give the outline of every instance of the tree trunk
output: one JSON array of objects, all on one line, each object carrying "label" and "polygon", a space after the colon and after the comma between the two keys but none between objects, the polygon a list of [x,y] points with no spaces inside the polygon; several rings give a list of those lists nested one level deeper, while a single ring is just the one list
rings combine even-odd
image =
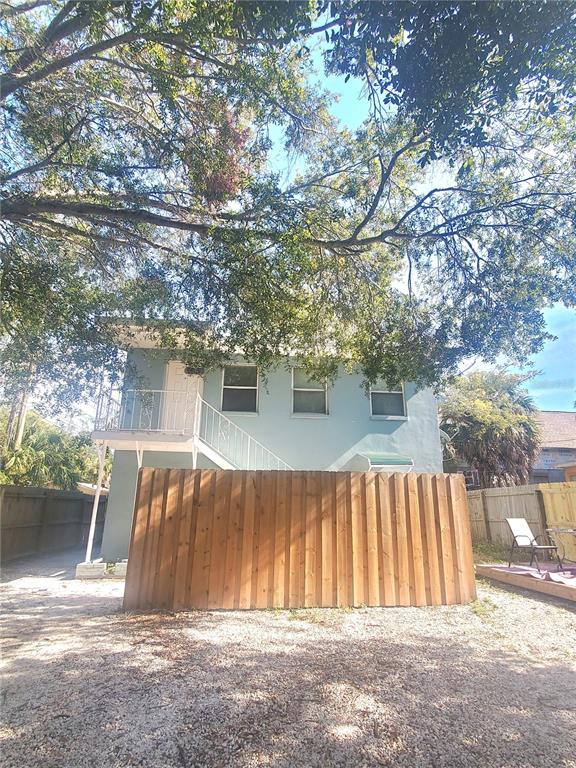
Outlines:
[{"label": "tree trunk", "polygon": [[27,376],[16,393],[10,408],[6,431],[6,445],[9,450],[17,450],[21,447],[29,404],[30,396],[33,389],[32,382],[35,371],[35,366],[31,364]]},{"label": "tree trunk", "polygon": [[11,404],[6,427],[5,442],[6,446],[11,446],[13,442],[16,430],[19,402],[19,398],[15,397]]},{"label": "tree trunk", "polygon": [[26,386],[21,395],[18,407],[16,426],[13,443],[11,447],[15,450],[21,448],[28,408],[29,396],[29,387]]}]

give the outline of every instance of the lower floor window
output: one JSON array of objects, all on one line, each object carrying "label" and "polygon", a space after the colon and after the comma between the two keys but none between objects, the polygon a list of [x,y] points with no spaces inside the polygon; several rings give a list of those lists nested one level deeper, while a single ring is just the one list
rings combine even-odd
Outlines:
[{"label": "lower floor window", "polygon": [[404,393],[402,387],[397,387],[389,388],[384,385],[377,385],[370,391],[371,409],[371,415],[376,416],[389,416],[406,417],[406,411]]}]

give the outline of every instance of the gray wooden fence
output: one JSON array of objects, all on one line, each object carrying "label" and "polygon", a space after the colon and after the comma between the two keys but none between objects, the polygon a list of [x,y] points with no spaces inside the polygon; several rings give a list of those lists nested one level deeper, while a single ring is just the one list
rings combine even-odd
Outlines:
[{"label": "gray wooden fence", "polygon": [[473,542],[487,541],[493,543],[509,546],[512,541],[509,528],[506,522],[507,517],[521,517],[527,520],[535,536],[544,533],[546,528],[544,514],[540,496],[536,492],[537,486],[527,485],[521,486],[477,490],[468,492],[468,501]]},{"label": "gray wooden fence", "polygon": [[[23,556],[78,547],[85,543],[87,538],[93,503],[93,497],[83,493],[35,487],[5,486],[0,488],[0,534],[1,538],[0,559],[4,562]],[[95,538],[96,545],[101,542],[106,506],[106,497],[101,497],[99,506]]]},{"label": "gray wooden fence", "polygon": [[[546,528],[576,528],[576,482],[561,483],[541,484],[468,491],[468,498],[471,532],[473,542],[487,542],[507,546],[511,546],[512,540],[506,517],[526,518],[535,536],[546,534]],[[576,541],[573,536],[554,534],[555,543],[562,543],[565,556],[571,560],[576,560]]]}]

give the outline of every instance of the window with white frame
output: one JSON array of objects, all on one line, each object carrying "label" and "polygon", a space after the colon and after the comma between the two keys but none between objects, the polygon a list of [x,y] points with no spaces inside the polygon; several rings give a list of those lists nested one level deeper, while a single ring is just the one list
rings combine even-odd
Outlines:
[{"label": "window with white frame", "polygon": [[371,416],[406,418],[406,407],[403,386],[389,386],[382,382],[378,382],[370,390]]},{"label": "window with white frame", "polygon": [[257,412],[258,396],[258,372],[256,366],[240,365],[236,366],[226,366],[223,370],[222,405],[222,411],[251,412]]},{"label": "window with white frame", "polygon": [[320,382],[309,377],[303,368],[292,368],[292,410],[294,414],[305,414],[326,415],[328,412],[327,401],[327,388],[325,382]]}]

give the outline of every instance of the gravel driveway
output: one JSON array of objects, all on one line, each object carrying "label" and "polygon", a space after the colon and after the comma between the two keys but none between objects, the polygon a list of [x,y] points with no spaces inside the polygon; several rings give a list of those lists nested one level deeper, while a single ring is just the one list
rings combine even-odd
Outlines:
[{"label": "gravel driveway", "polygon": [[99,767],[190,768],[194,766],[323,766],[376,766],[512,768],[576,767],[576,617],[573,607],[480,584],[479,600],[470,606],[435,608],[189,613],[173,615],[128,615],[121,613],[122,582],[78,582],[69,579],[70,570],[57,561],[13,566],[5,574],[3,588],[3,722],[0,741],[3,768],[66,768]]}]

